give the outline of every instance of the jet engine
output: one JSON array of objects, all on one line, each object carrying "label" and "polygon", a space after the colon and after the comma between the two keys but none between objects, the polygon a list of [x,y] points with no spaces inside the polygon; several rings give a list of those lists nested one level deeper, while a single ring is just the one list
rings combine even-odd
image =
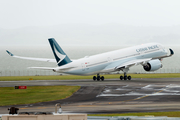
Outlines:
[{"label": "jet engine", "polygon": [[146,65],[143,65],[144,70],[149,72],[150,71],[154,71],[159,69],[162,68],[162,64],[160,60],[158,59],[153,60],[149,61]]}]

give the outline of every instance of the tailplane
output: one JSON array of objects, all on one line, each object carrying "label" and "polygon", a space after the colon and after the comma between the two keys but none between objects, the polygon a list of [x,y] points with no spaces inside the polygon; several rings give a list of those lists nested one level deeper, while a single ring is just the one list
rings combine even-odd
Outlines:
[{"label": "tailplane", "polygon": [[69,58],[61,48],[58,44],[54,38],[50,38],[48,39],[51,47],[54,55],[57,62],[57,65],[60,66],[67,64],[71,62],[72,62]]}]

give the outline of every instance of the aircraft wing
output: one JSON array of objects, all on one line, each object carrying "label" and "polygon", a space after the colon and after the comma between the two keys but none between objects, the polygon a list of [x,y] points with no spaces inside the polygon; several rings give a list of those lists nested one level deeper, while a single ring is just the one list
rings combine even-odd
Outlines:
[{"label": "aircraft wing", "polygon": [[56,60],[54,59],[43,58],[39,58],[25,57],[17,56],[13,54],[7,50],[5,51],[11,56],[17,58],[31,60],[39,61],[50,62],[56,62]]},{"label": "aircraft wing", "polygon": [[116,70],[126,68],[128,68],[134,65],[139,65],[140,64],[144,65],[145,64],[149,61],[153,59],[151,58],[147,58],[149,59],[138,59],[126,62],[120,65],[115,67]]},{"label": "aircraft wing", "polygon": [[61,71],[65,71],[76,67],[58,67],[54,68],[48,67],[27,67],[30,69],[36,69],[49,70],[53,70],[54,72]]},{"label": "aircraft wing", "polygon": [[118,62],[114,63],[113,63],[109,65],[101,71],[102,73],[107,72],[112,72],[121,70],[128,69],[134,65],[139,65],[140,64],[144,65],[147,64],[148,61],[152,60],[152,58],[147,58],[149,59],[137,59],[125,62],[121,64],[117,63]]}]

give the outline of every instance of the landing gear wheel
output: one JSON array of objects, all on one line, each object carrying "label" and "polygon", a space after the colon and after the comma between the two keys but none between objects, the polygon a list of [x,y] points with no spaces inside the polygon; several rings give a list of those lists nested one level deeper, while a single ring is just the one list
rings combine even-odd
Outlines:
[{"label": "landing gear wheel", "polygon": [[98,73],[97,76],[93,76],[93,80],[96,81],[96,80],[98,81],[102,80],[100,81],[104,81],[104,76],[100,76]]},{"label": "landing gear wheel", "polygon": [[93,80],[96,81],[97,77],[96,79],[96,76],[93,76]]},{"label": "landing gear wheel", "polygon": [[125,78],[122,76],[120,76],[120,80],[123,80]]},{"label": "landing gear wheel", "polygon": [[104,76],[101,76],[100,80],[101,79],[103,82],[104,80]]},{"label": "landing gear wheel", "polygon": [[127,80],[127,76],[124,76],[124,80]]},{"label": "landing gear wheel", "polygon": [[97,76],[97,81],[100,81],[100,76]]},{"label": "landing gear wheel", "polygon": [[128,80],[131,80],[131,76],[128,76]]}]

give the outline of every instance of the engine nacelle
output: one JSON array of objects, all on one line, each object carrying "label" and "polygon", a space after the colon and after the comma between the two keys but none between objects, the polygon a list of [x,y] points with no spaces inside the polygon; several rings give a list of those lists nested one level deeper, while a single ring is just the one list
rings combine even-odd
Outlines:
[{"label": "engine nacelle", "polygon": [[145,71],[154,71],[159,69],[162,68],[162,64],[160,60],[158,59],[154,59],[156,60],[152,60],[150,61],[145,65],[143,67]]}]

